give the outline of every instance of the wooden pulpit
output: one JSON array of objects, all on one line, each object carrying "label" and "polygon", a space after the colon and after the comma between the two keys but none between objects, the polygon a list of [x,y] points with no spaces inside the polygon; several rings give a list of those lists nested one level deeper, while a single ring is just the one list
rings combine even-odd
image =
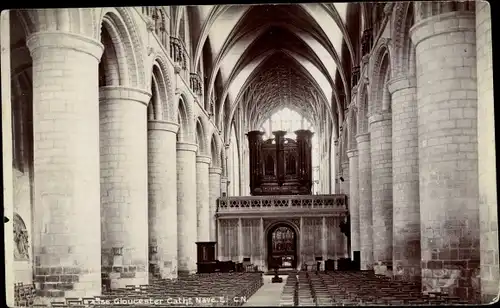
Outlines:
[{"label": "wooden pulpit", "polygon": [[216,242],[196,242],[197,248],[197,273],[211,273],[215,272],[216,266],[215,248]]}]

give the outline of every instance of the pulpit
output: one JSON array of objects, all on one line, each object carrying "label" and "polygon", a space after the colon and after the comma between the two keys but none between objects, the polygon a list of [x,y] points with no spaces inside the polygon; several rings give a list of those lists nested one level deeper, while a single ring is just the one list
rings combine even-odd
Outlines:
[{"label": "pulpit", "polygon": [[197,248],[197,273],[214,273],[217,266],[217,262],[215,256],[215,246],[216,242],[196,242]]}]

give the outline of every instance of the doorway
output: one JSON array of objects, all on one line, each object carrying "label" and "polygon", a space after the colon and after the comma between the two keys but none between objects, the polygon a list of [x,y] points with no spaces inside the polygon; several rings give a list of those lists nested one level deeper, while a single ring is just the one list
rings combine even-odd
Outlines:
[{"label": "doorway", "polygon": [[277,267],[284,269],[297,269],[297,235],[294,229],[288,224],[283,223],[275,226],[270,229],[267,234],[268,252],[268,268],[273,269]]}]

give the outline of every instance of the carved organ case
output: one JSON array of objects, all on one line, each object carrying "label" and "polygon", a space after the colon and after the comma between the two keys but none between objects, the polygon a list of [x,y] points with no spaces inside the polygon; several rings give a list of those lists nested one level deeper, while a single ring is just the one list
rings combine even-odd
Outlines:
[{"label": "carved organ case", "polygon": [[313,133],[308,130],[299,130],[295,131],[296,139],[284,138],[287,132],[283,131],[277,131],[273,132],[274,137],[267,140],[263,140],[264,133],[260,131],[250,131],[247,135],[249,143],[250,165],[250,191],[252,196],[263,195],[310,195],[312,184],[312,145],[311,141]]}]

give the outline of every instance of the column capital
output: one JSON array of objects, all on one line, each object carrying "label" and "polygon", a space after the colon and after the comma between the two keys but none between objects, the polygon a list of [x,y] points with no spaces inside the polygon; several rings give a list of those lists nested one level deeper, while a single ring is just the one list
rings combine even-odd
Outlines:
[{"label": "column capital", "polygon": [[402,75],[404,76],[398,76],[391,79],[386,83],[389,92],[391,95],[398,91],[409,88],[413,88],[416,87],[416,77],[414,76]]},{"label": "column capital", "polygon": [[148,130],[161,130],[176,133],[178,132],[179,125],[176,123],[167,121],[157,120],[149,120],[148,123]]},{"label": "column capital", "polygon": [[210,167],[209,170],[209,174],[216,174],[221,175],[222,173],[222,168],[218,167]]},{"label": "column capital", "polygon": [[100,100],[129,100],[133,101],[138,102],[147,106],[149,102],[152,94],[141,89],[123,86],[104,86],[99,88],[99,94]]},{"label": "column capital", "polygon": [[198,145],[194,143],[184,142],[177,142],[177,151],[181,151],[196,152],[198,148]]},{"label": "column capital", "polygon": [[358,144],[365,142],[369,142],[370,140],[370,133],[361,133],[363,134],[359,134],[355,136],[357,143]]},{"label": "column capital", "polygon": [[347,161],[345,161],[341,163],[342,170],[343,169],[348,169],[349,167],[349,162]]},{"label": "column capital", "polygon": [[358,155],[358,150],[356,149],[352,149],[350,150],[349,150],[346,152],[349,159],[350,158],[357,157]]},{"label": "column capital", "polygon": [[337,139],[335,140],[334,141],[334,146],[338,146],[339,142],[339,140]]},{"label": "column capital", "polygon": [[391,112],[387,111],[382,111],[374,113],[368,115],[368,121],[370,125],[376,123],[376,122],[392,120],[392,116]]},{"label": "column capital", "polygon": [[476,25],[475,22],[475,16],[474,12],[468,11],[454,11],[452,12],[439,14],[417,21],[410,30],[410,36],[415,48],[423,41],[434,36],[456,32],[461,32],[467,30],[475,30]]},{"label": "column capital", "polygon": [[197,155],[196,158],[196,163],[203,164],[210,164],[211,162],[211,157],[206,155],[200,154],[202,155]]},{"label": "column capital", "polygon": [[36,58],[37,52],[40,48],[69,49],[85,53],[95,58],[99,61],[104,51],[104,47],[102,43],[89,37],[77,34],[57,31],[45,31],[41,32],[36,32],[28,37],[26,44],[33,58]]}]

